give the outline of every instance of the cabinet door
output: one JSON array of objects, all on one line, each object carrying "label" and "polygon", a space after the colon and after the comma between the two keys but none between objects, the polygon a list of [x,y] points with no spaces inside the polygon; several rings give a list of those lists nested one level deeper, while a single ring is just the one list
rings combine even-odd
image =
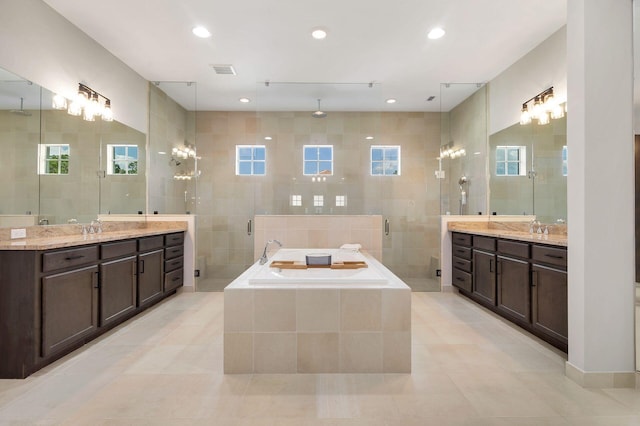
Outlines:
[{"label": "cabinet door", "polygon": [[42,278],[42,356],[47,357],[65,349],[96,331],[98,323],[98,266],[92,266]]},{"label": "cabinet door", "polygon": [[105,263],[100,266],[100,325],[103,326],[116,321],[121,318],[134,311],[137,307],[136,300],[136,256],[132,256]]},{"label": "cabinet door", "polygon": [[473,268],[474,272],[473,277],[473,295],[480,301],[495,307],[496,301],[496,256],[493,254],[475,250],[473,252]]},{"label": "cabinet door", "polygon": [[144,305],[162,296],[163,292],[163,249],[139,255],[138,266],[138,294],[139,306]]},{"label": "cabinet door", "polygon": [[566,345],[568,341],[567,335],[568,326],[567,311],[568,307],[567,292],[567,276],[566,272],[534,264],[532,267],[532,324],[533,328],[540,332],[545,334]]},{"label": "cabinet door", "polygon": [[512,318],[526,323],[530,323],[531,300],[530,277],[529,266],[528,262],[506,257],[498,256],[497,281],[497,306],[499,311],[505,315]]}]

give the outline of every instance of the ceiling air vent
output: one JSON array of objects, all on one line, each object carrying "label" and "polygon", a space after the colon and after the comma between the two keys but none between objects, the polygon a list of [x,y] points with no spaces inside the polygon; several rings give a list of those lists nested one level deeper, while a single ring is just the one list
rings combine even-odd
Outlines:
[{"label": "ceiling air vent", "polygon": [[229,64],[211,64],[211,66],[214,70],[216,74],[221,75],[236,75],[236,72],[233,66]]}]

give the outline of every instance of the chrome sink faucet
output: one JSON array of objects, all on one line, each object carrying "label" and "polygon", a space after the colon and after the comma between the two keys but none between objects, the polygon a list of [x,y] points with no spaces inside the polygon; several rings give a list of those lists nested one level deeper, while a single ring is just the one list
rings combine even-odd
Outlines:
[{"label": "chrome sink faucet", "polygon": [[266,244],[265,245],[263,253],[259,260],[259,265],[263,265],[268,261],[267,254],[267,250],[268,246],[272,243],[275,243],[282,247],[282,243],[277,240],[273,239],[275,240],[268,240]]},{"label": "chrome sink faucet", "polygon": [[102,233],[102,223],[100,219],[99,218],[91,221],[89,228],[89,233],[93,234],[94,233]]}]

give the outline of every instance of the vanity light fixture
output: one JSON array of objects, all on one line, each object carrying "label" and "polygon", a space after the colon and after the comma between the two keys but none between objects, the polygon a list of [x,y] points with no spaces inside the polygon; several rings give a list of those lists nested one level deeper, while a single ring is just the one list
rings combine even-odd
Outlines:
[{"label": "vanity light fixture", "polygon": [[180,147],[176,147],[172,148],[172,157],[175,157],[180,159],[195,158],[196,158],[196,153],[195,148],[187,145],[188,146]]},{"label": "vanity light fixture", "polygon": [[52,103],[53,108],[58,109],[67,109],[68,115],[78,116],[82,115],[84,120],[89,121],[95,121],[96,116],[101,117],[103,121],[113,121],[113,113],[111,107],[111,101],[103,95],[83,84],[79,82],[79,88],[76,96],[69,104],[65,98],[58,94],[54,94]]},{"label": "vanity light fixture", "polygon": [[564,117],[564,109],[555,99],[552,86],[526,101],[522,104],[520,120],[520,125],[525,125],[530,123],[535,119],[539,125],[544,125],[549,123],[551,119],[556,119]]}]

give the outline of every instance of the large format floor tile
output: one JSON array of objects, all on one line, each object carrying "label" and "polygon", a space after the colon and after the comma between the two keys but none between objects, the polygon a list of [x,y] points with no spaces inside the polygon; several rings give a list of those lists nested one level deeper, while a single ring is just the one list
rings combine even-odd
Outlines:
[{"label": "large format floor tile", "polygon": [[640,424],[640,392],[630,389],[584,389],[564,376],[564,355],[533,337],[458,295],[450,293],[412,293],[412,374],[287,374],[223,375],[223,293],[182,293],[158,305],[71,354],[24,380],[0,380],[0,425],[242,425],[314,426],[465,425],[495,426],[512,425],[619,425]]}]

